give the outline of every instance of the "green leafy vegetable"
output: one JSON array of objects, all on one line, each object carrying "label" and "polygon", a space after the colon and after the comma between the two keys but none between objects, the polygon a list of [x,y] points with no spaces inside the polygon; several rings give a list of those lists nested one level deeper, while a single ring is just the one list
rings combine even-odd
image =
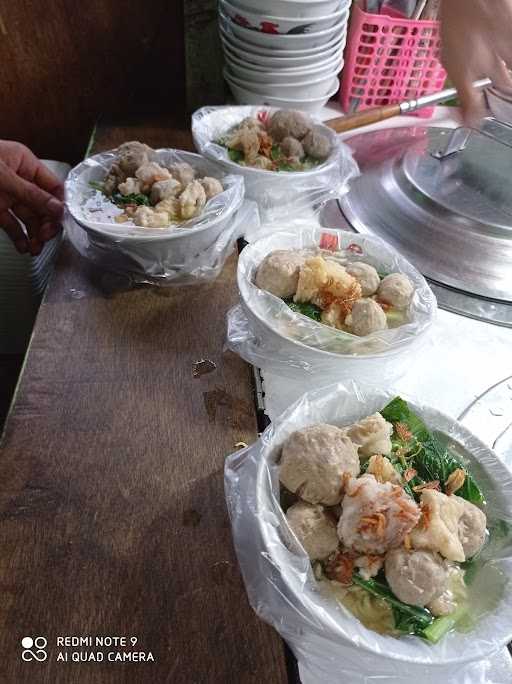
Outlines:
[{"label": "green leafy vegetable", "polygon": [[116,193],[111,197],[115,204],[120,205],[125,205],[132,204],[150,206],[150,201],[148,196],[141,193],[135,193],[127,195],[123,195],[120,193]]},{"label": "green leafy vegetable", "polygon": [[424,629],[421,635],[430,642],[435,644],[450,631],[467,611],[467,605],[462,605],[455,610],[455,611],[448,615],[434,619],[431,624]]},{"label": "green leafy vegetable", "polygon": [[297,303],[290,299],[284,300],[291,310],[295,312],[306,316],[320,323],[322,310],[320,308],[310,303]]},{"label": "green leafy vegetable", "polygon": [[464,470],[466,474],[464,485],[457,491],[458,495],[473,503],[482,503],[484,499],[482,492],[475,481],[462,462],[452,453],[441,445],[435,436],[431,434],[420,418],[411,411],[407,403],[398,396],[390,402],[380,413],[389,422],[393,424],[394,430],[392,437],[395,457],[401,458],[403,464],[416,470],[420,478],[427,482],[438,480],[443,485],[451,473],[460,468]]},{"label": "green leafy vegetable", "polygon": [[354,583],[363,588],[373,595],[386,601],[392,607],[395,623],[395,628],[404,633],[410,634],[423,635],[423,631],[432,623],[434,619],[431,613],[427,609],[406,604],[401,601],[394,595],[389,587],[386,583],[373,579],[365,580],[359,574],[354,574],[353,579]]},{"label": "green leafy vegetable", "polygon": [[235,162],[236,163],[240,163],[245,161],[245,157],[243,152],[239,150],[228,148],[228,155],[231,161]]},{"label": "green leafy vegetable", "polygon": [[279,146],[275,144],[273,144],[271,150],[271,158],[273,161],[277,161],[281,156],[281,152]]}]

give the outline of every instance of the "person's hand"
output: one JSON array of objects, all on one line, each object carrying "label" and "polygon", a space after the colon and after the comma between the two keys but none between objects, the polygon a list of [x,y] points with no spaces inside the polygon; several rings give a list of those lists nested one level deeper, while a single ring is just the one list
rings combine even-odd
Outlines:
[{"label": "person's hand", "polygon": [[[40,253],[44,243],[54,237],[61,230],[60,221],[63,211],[63,187],[61,183],[28,148],[17,142],[0,140],[0,226],[11,238],[18,252],[36,255]],[[20,220],[25,225],[26,233],[21,229]]]},{"label": "person's hand", "polygon": [[472,82],[478,79],[489,77],[497,88],[507,91],[512,88],[512,80],[506,66],[512,67],[512,0],[442,0],[441,13],[441,22],[443,53],[443,62],[454,85],[458,91],[465,121],[470,125],[477,125],[485,111],[483,94],[474,90],[471,86]]}]

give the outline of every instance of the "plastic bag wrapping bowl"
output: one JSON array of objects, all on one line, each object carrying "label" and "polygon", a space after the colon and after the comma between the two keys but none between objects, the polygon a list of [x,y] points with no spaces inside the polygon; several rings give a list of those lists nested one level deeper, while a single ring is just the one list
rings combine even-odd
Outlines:
[{"label": "plastic bag wrapping bowl", "polygon": [[213,245],[221,233],[229,227],[244,198],[244,181],[240,175],[226,175],[214,164],[196,154],[172,149],[160,149],[155,151],[155,160],[165,166],[180,162],[186,162],[193,166],[199,176],[209,175],[218,178],[224,186],[224,191],[208,201],[200,216],[169,228],[155,229],[136,226],[131,222],[117,224],[113,218],[122,211],[103,196],[101,192],[91,187],[90,183],[103,181],[116,157],[116,150],[102,153],[89,157],[71,171],[65,184],[66,202],[72,216],[89,234],[90,243],[103,250],[122,245],[125,252],[132,255],[153,276],[155,269],[159,274],[167,269],[161,265],[184,262]]},{"label": "plastic bag wrapping bowl", "polygon": [[311,170],[296,172],[272,172],[240,165],[230,160],[227,149],[215,142],[230,129],[248,116],[256,117],[262,113],[272,113],[276,108],[250,106],[226,106],[222,107],[205,107],[198,110],[192,115],[192,131],[196,148],[204,155],[228,172],[240,174],[244,177],[247,198],[257,201],[263,221],[271,221],[292,216],[302,217],[305,213],[314,214],[329,200],[341,197],[348,189],[348,182],[359,173],[351,151],[332,130],[313,118],[315,125],[320,126],[332,143],[332,151],[327,160]]},{"label": "plastic bag wrapping bowl", "polygon": [[[290,377],[306,372],[333,379],[356,377],[370,382],[375,377],[387,382],[404,374],[425,340],[426,334],[434,319],[437,308],[436,299],[422,275],[396,251],[380,239],[322,227],[294,227],[289,230],[279,230],[262,237],[244,248],[240,256],[238,266],[238,284],[242,304],[228,312],[227,346],[253,365]],[[322,324],[294,311],[281,299],[257,287],[253,281],[258,267],[267,254],[279,249],[298,249],[317,248],[322,244],[337,245],[339,261],[364,261],[375,266],[380,273],[404,272],[414,284],[415,290],[408,312],[409,322],[397,328],[377,332],[364,337],[359,337]],[[325,255],[330,258],[335,253],[325,250]]]},{"label": "plastic bag wrapping bowl", "polygon": [[[275,627],[292,648],[302,668],[321,682],[360,684],[368,682],[411,682],[426,684],[438,681],[465,684],[486,684],[486,659],[499,651],[512,637],[512,593],[508,590],[512,573],[512,537],[509,529],[503,549],[481,567],[469,589],[471,601],[474,595],[479,602],[484,597],[484,613],[469,633],[451,632],[435,646],[417,637],[407,636],[398,638],[380,635],[366,628],[332,597],[321,591],[315,579],[307,556],[291,531],[279,503],[278,457],[281,445],[292,432],[312,424],[327,423],[343,426],[379,410],[396,395],[392,390],[378,390],[367,385],[348,382],[326,387],[304,395],[269,427],[255,444],[227,458],[225,469],[225,489],[236,551],[251,605],[258,615]],[[463,426],[435,409],[408,399],[413,410],[465,459],[486,496],[488,523],[502,521],[512,525],[512,476],[492,451]]]},{"label": "plastic bag wrapping bowl", "polygon": [[235,213],[231,214],[223,230],[214,237],[209,237],[205,248],[195,244],[186,249],[175,250],[173,241],[162,245],[157,254],[145,243],[121,236],[116,239],[100,240],[76,222],[67,211],[63,223],[68,237],[79,253],[102,269],[127,276],[132,283],[144,283],[162,286],[179,286],[214,280],[219,275],[238,238],[243,234],[246,224],[257,225],[259,221],[258,205],[245,199]]}]

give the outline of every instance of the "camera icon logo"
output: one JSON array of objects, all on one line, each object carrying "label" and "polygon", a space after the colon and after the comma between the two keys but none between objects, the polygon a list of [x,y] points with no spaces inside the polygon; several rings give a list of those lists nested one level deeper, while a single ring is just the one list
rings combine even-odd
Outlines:
[{"label": "camera icon logo", "polygon": [[41,636],[33,637],[25,636],[21,641],[22,649],[22,661],[29,662],[35,660],[39,662],[43,662],[47,659],[48,655],[45,649],[48,643],[46,638]]}]

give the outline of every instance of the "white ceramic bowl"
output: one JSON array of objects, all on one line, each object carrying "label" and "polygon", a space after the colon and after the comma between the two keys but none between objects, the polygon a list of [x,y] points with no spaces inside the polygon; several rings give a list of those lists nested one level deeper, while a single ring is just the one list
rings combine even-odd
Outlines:
[{"label": "white ceramic bowl", "polygon": [[284,59],[287,58],[309,58],[323,54],[329,50],[334,49],[343,49],[346,38],[346,27],[342,29],[332,38],[324,43],[320,47],[302,48],[298,46],[294,49],[281,49],[277,50],[273,48],[263,47],[250,42],[245,37],[241,38],[236,35],[232,29],[232,22],[229,23],[219,15],[219,27],[221,36],[230,48],[236,48],[244,53],[259,56]]},{"label": "white ceramic bowl", "polygon": [[234,22],[246,28],[272,34],[294,34],[296,35],[319,31],[333,27],[339,22],[344,14],[346,7],[340,5],[335,12],[325,15],[305,20],[304,18],[296,17],[281,17],[270,15],[260,11],[255,10],[251,11],[238,7],[227,0],[219,0],[220,6],[225,14]]},{"label": "white ceramic bowl", "polygon": [[221,12],[218,12],[222,22],[230,28],[234,35],[243,41],[252,45],[274,50],[294,50],[323,49],[329,41],[337,37],[341,38],[346,30],[348,18],[348,10],[342,14],[340,19],[335,26],[321,31],[299,35],[286,35],[265,33],[245,28],[237,24]]},{"label": "white ceramic bowl", "polygon": [[239,58],[226,48],[224,52],[226,63],[229,64],[235,74],[238,76],[236,66],[244,71],[239,73],[239,77],[247,76],[251,80],[257,80],[263,77],[267,78],[267,73],[269,79],[273,80],[269,75],[276,74],[286,77],[287,74],[291,76],[304,73],[311,73],[331,70],[343,61],[342,53],[338,52],[334,54],[329,58],[313,64],[289,68],[273,67],[267,67],[250,63]]},{"label": "white ceramic bowl", "polygon": [[192,119],[192,132],[196,148],[207,158],[217,163],[226,173],[243,175],[246,198],[256,201],[265,220],[274,220],[277,215],[303,215],[312,207],[342,192],[349,178],[356,175],[356,164],[352,159],[350,151],[343,145],[333,130],[325,126],[313,117],[313,124],[319,127],[331,141],[332,151],[325,162],[308,170],[296,172],[274,172],[246,166],[242,166],[231,160],[227,150],[216,142],[246,117],[271,116],[276,109],[259,106],[226,106],[222,107],[205,107],[194,113]]},{"label": "white ceramic bowl", "polygon": [[343,66],[343,59],[338,59],[327,67],[323,67],[319,69],[305,70],[298,70],[292,73],[288,72],[271,71],[267,72],[248,69],[241,67],[227,59],[228,70],[235,77],[246,83],[248,87],[255,83],[265,85],[269,82],[273,84],[295,84],[299,85],[323,75],[327,75],[332,77],[339,74]]},{"label": "white ceramic bowl", "polygon": [[233,84],[265,97],[269,96],[274,97],[278,97],[286,99],[290,98],[301,100],[327,96],[332,89],[333,80],[338,73],[333,70],[329,73],[318,76],[314,75],[310,77],[306,76],[298,81],[288,79],[281,82],[277,81],[266,81],[260,82],[241,79],[230,72],[229,67],[225,67],[223,74],[230,87]]},{"label": "white ceramic bowl", "polygon": [[91,181],[102,182],[115,157],[115,150],[98,154],[88,158],[78,165],[71,171],[65,184],[66,204],[73,219],[87,232],[92,243],[96,246],[112,250],[113,246],[119,245],[119,253],[146,270],[151,271],[153,266],[170,263],[183,264],[209,247],[231,223],[243,200],[244,189],[242,175],[226,177],[224,173],[219,173],[219,167],[197,154],[178,150],[160,149],[155,151],[157,159],[160,163],[167,164],[179,161],[189,162],[200,174],[216,177],[223,181],[225,189],[221,203],[210,212],[209,208],[216,199],[212,198],[205,208],[204,221],[199,216],[195,224],[182,228],[173,226],[168,229],[148,229],[121,224],[92,221],[83,208],[84,201],[93,193],[90,186]]},{"label": "white ceramic bowl", "polygon": [[[334,597],[319,591],[308,558],[292,534],[280,507],[277,462],[281,446],[291,433],[313,424],[323,423],[346,426],[383,408],[395,395],[392,388],[349,382],[311,390],[282,414],[251,449],[250,469],[240,458],[235,461],[243,497],[229,488],[229,500],[238,506],[231,509],[235,543],[246,583],[249,579],[251,602],[261,616],[276,627],[298,652],[316,681],[340,681],[337,675],[345,670],[357,671],[357,682],[370,681],[376,673],[386,681],[397,681],[401,673],[407,672],[407,681],[451,682],[471,680],[474,672],[478,681],[488,680],[476,661],[484,661],[505,646],[512,636],[510,613],[512,609],[510,542],[479,570],[469,588],[469,597],[479,603],[479,592],[488,593],[496,602],[469,630],[449,632],[438,644],[430,644],[419,638],[381,635],[364,627],[349,611],[338,605]],[[497,455],[462,424],[432,407],[406,396],[409,405],[441,439],[455,449],[467,463],[483,491],[487,502],[487,513],[490,524],[510,523],[512,516],[512,484],[510,474]],[[226,470],[234,467],[230,457]]]},{"label": "white ceramic bowl", "polygon": [[[340,6],[340,0],[231,0],[232,4],[241,8],[282,17],[291,17],[308,18],[323,16],[336,11]],[[343,4],[349,6],[351,0]]]},{"label": "white ceramic bowl", "polygon": [[[370,381],[378,376],[380,382],[390,382],[402,376],[413,362],[435,318],[437,306],[435,297],[422,275],[394,249],[379,239],[334,229],[312,227],[299,229],[281,229],[250,244],[240,254],[237,273],[238,287],[243,307],[251,327],[259,338],[260,349],[267,349],[269,367],[284,375],[300,376],[304,374],[303,368],[314,369],[315,378],[327,383],[330,378],[342,379],[351,378]],[[364,337],[349,335],[303,317],[291,314],[283,302],[256,287],[253,282],[258,266],[268,254],[276,250],[310,248],[319,246],[323,234],[335,237],[345,250],[349,244],[360,247],[363,255],[354,252],[353,261],[361,260],[375,266],[379,271],[405,273],[415,285],[415,294],[408,312],[409,323],[394,329],[387,330]]]},{"label": "white ceramic bowl", "polygon": [[329,99],[338,92],[340,83],[337,77],[332,80],[332,85],[327,89],[325,94],[320,96],[312,97],[297,98],[281,96],[263,95],[255,92],[245,87],[238,85],[234,80],[224,73],[225,78],[237,103],[241,104],[260,105],[266,105],[278,109],[295,109],[307,112],[316,112],[323,108]]},{"label": "white ceramic bowl", "polygon": [[242,49],[232,43],[229,43],[221,33],[221,40],[223,47],[224,53],[238,60],[243,65],[252,68],[256,68],[264,70],[308,68],[332,59],[343,57],[343,49],[336,45],[322,52],[312,55],[308,55],[301,57],[283,57],[278,52],[278,56],[272,57],[261,55]]}]

